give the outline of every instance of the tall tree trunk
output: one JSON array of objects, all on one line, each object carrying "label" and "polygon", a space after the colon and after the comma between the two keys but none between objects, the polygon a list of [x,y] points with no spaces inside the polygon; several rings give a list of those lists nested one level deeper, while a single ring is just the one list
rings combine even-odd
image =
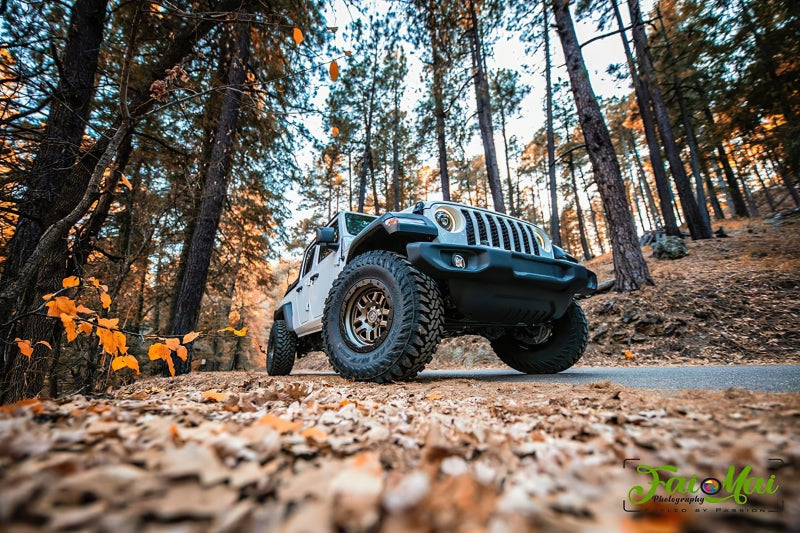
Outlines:
[{"label": "tall tree trunk", "polygon": [[372,66],[373,70],[370,88],[368,95],[367,105],[365,111],[365,143],[360,174],[358,206],[357,211],[364,214],[368,177],[368,172],[374,173],[374,165],[371,144],[372,127],[374,114],[374,107],[375,91],[377,72],[378,48],[376,45]]},{"label": "tall tree trunk", "polygon": [[553,0],[553,8],[559,35],[571,83],[571,87],[597,185],[602,199],[610,234],[616,278],[615,289],[621,292],[640,289],[644,285],[653,284],[637,239],[630,210],[625,200],[625,190],[613,144],[591,84],[575,31],[567,0]]},{"label": "tall tree trunk", "polygon": [[394,211],[400,211],[400,168],[399,145],[399,132],[400,114],[399,107],[400,103],[399,90],[397,78],[393,78],[393,98],[394,102],[393,117],[392,142],[392,181],[393,207]]},{"label": "tall tree trunk", "polygon": [[507,183],[509,204],[509,208],[511,216],[518,216],[518,206],[515,207],[514,194],[514,188],[510,168],[508,144],[506,130],[506,124],[505,111],[501,106],[500,110],[501,124],[501,132],[504,148],[504,156],[507,175]]},{"label": "tall tree trunk", "polygon": [[484,149],[487,178],[493,202],[494,210],[501,213],[506,213],[503,197],[495,148],[489,87],[485,69],[484,54],[479,22],[473,0],[469,0],[469,7],[470,25],[468,31],[473,67],[473,77],[476,99],[478,122]]},{"label": "tall tree trunk", "polygon": [[[590,218],[600,251],[601,255],[605,253],[605,247],[602,236],[599,231],[596,214],[591,197],[589,200],[589,208]],[[588,185],[582,170],[580,166],[578,168],[582,186],[584,191],[588,191]]]},{"label": "tall tree trunk", "polygon": [[[683,87],[680,79],[677,74],[673,74],[672,79],[673,91],[678,103],[689,149],[690,159],[690,164],[695,181],[696,195],[696,200],[700,214],[704,224],[707,225],[710,232],[710,216],[707,208],[702,174],[700,170],[699,159],[699,152],[695,133],[683,93]],[[666,45],[668,55],[672,55],[671,45],[660,9],[656,4],[656,9],[661,28],[662,37]]]},{"label": "tall tree trunk", "polygon": [[[200,311],[200,305],[205,288],[208,270],[225,199],[241,105],[241,97],[245,87],[245,74],[250,44],[250,24],[238,21],[234,34],[235,46],[227,76],[227,88],[224,94],[218,127],[206,174],[204,188],[196,226],[191,241],[183,283],[176,297],[175,316],[170,330],[172,335],[183,335],[196,329]],[[186,362],[176,358],[175,363],[176,374],[185,374],[191,370],[192,351],[190,347]]]},{"label": "tall tree trunk", "polygon": [[709,198],[714,214],[715,220],[723,220],[725,216],[717,197],[716,190],[706,164],[704,164],[705,169],[704,178],[709,194]]},{"label": "tall tree trunk", "polygon": [[573,154],[570,152],[569,159],[569,168],[571,180],[572,190],[574,196],[576,212],[576,216],[578,221],[579,229],[580,242],[583,254],[583,259],[588,260],[594,257],[588,244],[582,210],[578,191],[573,158]]},{"label": "tall tree trunk", "polygon": [[639,0],[628,0],[628,4],[633,28],[632,33],[638,61],[640,68],[640,79],[642,83],[648,85],[657,125],[660,133],[664,149],[679,196],[688,228],[693,239],[702,239],[713,238],[710,223],[704,221],[699,209],[674,139],[667,109],[660,89],[657,84],[640,10]]},{"label": "tall tree trunk", "polygon": [[[727,154],[721,142],[716,139],[715,144],[720,163],[723,169],[726,185],[726,192],[730,200],[731,210],[736,217],[748,217],[749,215],[745,201],[737,182],[737,180],[730,165]],[[715,125],[713,115],[708,107],[704,107],[704,113],[708,122],[709,126],[713,129]]]},{"label": "tall tree trunk", "polygon": [[[620,32],[629,70],[633,83],[636,99],[643,125],[658,196],[661,209],[663,228],[667,235],[679,236],[680,232],[672,206],[669,182],[664,167],[660,146],[650,105],[651,97],[649,85],[640,77],[634,59],[624,28],[625,28],[616,0],[610,0]],[[631,140],[635,149],[635,140]],[[638,152],[634,151],[638,159]]]},{"label": "tall tree trunk", "polygon": [[638,150],[635,139],[632,132],[630,132],[630,142],[633,153],[640,185],[643,190],[651,216],[653,220],[653,229],[657,231],[664,229],[652,192],[650,188]]},{"label": "tall tree trunk", "polygon": [[710,229],[710,218],[706,203],[706,197],[703,185],[703,179],[699,164],[699,152],[696,138],[694,130],[682,92],[681,86],[677,76],[673,77],[673,86],[679,105],[683,124],[689,148],[691,169],[695,179],[696,193],[696,199],[700,214],[704,222]]},{"label": "tall tree trunk", "polygon": [[444,83],[445,63],[442,57],[441,42],[438,33],[435,14],[437,3],[432,0],[427,7],[428,16],[427,21],[431,49],[433,82],[432,89],[434,104],[435,130],[437,142],[440,179],[443,200],[450,201],[448,162],[446,144],[446,132],[444,102]]},{"label": "tall tree trunk", "polygon": [[758,165],[754,161],[753,169],[757,179],[763,190],[768,204],[771,212],[774,213],[776,212],[776,205],[773,199],[770,191],[767,185],[764,181],[758,169]]},{"label": "tall tree trunk", "polygon": [[547,5],[547,0],[543,0],[543,25],[545,61],[546,93],[545,101],[546,109],[546,126],[548,179],[550,195],[550,234],[553,244],[561,247],[562,241],[560,231],[560,220],[559,216],[556,175],[556,170],[553,111],[552,64],[550,49],[550,38],[549,11]]}]

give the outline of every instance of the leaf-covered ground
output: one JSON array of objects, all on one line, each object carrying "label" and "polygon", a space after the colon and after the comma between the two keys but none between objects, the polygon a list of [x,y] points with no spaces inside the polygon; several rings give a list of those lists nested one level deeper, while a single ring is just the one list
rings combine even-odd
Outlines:
[{"label": "leaf-covered ground", "polygon": [[[299,532],[354,531],[792,531],[800,521],[800,394],[770,394],[741,391],[654,391],[631,389],[606,382],[589,385],[526,383],[503,384],[426,378],[387,386],[350,383],[330,374],[270,378],[261,372],[198,373],[173,379],[147,377],[98,399],[75,396],[0,408],[0,531],[276,531]],[[762,222],[726,224],[730,238],[688,243],[690,255],[677,261],[648,260],[657,285],[632,294],[603,293],[581,301],[590,320],[592,341],[579,366],[620,366],[680,364],[800,363],[800,221],[793,219],[778,225]],[[677,466],[678,475],[723,478],[731,465],[738,472],[749,464],[755,477],[774,474],[779,490],[773,495],[751,494],[747,504],[650,503],[647,514],[624,512],[623,505],[634,485],[647,486],[647,477],[622,466],[638,464]],[[477,336],[445,341],[430,367],[499,366],[487,342]],[[298,362],[297,370],[326,368],[327,362],[318,353]],[[609,257],[589,263],[603,281],[612,275]]]},{"label": "leaf-covered ground", "polygon": [[[4,531],[61,530],[100,531],[268,531],[306,532],[347,531],[650,531],[657,524],[661,531],[785,531],[800,522],[800,394],[762,394],[739,390],[658,392],[629,389],[607,382],[583,386],[524,383],[505,384],[426,379],[387,386],[349,383],[335,376],[269,377],[262,373],[198,373],[173,379],[147,378],[103,398],[72,397],[4,408],[0,416],[0,521]],[[751,496],[748,504],[659,504],[648,507],[660,516],[628,514],[621,507],[633,485],[646,485],[644,476],[622,466],[627,457],[649,465],[676,464],[681,475],[723,478],[729,466],[750,466],[762,477],[772,457],[784,461],[774,472],[779,490],[774,496]]]}]

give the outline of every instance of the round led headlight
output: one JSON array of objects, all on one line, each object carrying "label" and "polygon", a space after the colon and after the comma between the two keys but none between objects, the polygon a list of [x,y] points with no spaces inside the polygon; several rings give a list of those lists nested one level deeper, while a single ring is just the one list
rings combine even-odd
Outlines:
[{"label": "round led headlight", "polygon": [[441,227],[447,231],[453,231],[454,225],[454,221],[452,216],[447,211],[443,210],[437,210],[434,215],[435,220],[439,225]]}]

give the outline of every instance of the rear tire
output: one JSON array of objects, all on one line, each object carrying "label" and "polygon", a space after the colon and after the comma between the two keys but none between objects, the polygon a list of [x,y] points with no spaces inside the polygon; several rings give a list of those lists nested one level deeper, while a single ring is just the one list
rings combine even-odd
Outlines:
[{"label": "rear tire", "polygon": [[588,343],[589,331],[585,315],[578,303],[573,300],[564,315],[550,323],[550,334],[543,342],[532,344],[525,338],[531,334],[535,337],[539,332],[529,332],[524,328],[510,329],[497,339],[491,341],[491,345],[500,359],[509,366],[519,371],[529,374],[549,374],[561,372],[573,366],[583,354]]},{"label": "rear tire", "polygon": [[268,374],[272,376],[278,376],[289,375],[293,367],[297,344],[297,337],[295,333],[289,330],[284,320],[275,320],[271,328],[268,345],[267,354],[266,366]]},{"label": "rear tire", "polygon": [[433,279],[415,269],[406,259],[394,253],[379,250],[365,253],[357,257],[347,265],[336,279],[326,300],[323,321],[323,345],[333,367],[344,378],[382,383],[413,378],[432,358],[443,332],[444,316],[442,300],[438,287]]}]

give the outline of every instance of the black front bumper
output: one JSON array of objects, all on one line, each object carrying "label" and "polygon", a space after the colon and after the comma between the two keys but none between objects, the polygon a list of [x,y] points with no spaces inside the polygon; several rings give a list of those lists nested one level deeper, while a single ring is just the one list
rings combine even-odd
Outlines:
[{"label": "black front bumper", "polygon": [[[407,245],[408,258],[417,269],[436,279],[447,283],[452,302],[463,321],[487,324],[507,325],[540,323],[561,317],[576,293],[590,293],[598,287],[596,275],[577,263],[481,246],[454,245],[439,243],[416,242]],[[454,253],[460,255],[466,262],[465,268],[457,268],[453,262]]]}]

